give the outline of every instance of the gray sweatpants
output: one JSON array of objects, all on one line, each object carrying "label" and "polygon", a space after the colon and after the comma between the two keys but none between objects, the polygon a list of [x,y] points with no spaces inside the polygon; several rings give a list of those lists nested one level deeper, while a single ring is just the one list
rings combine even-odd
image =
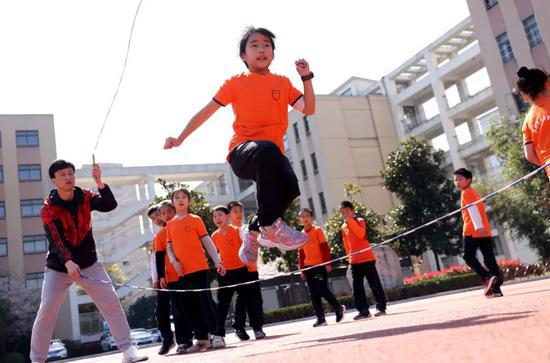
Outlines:
[{"label": "gray sweatpants", "polygon": [[[46,362],[50,343],[59,311],[67,291],[73,282],[77,282],[86,292],[94,302],[109,325],[110,329],[119,349],[123,351],[131,346],[130,329],[117,295],[112,285],[108,285],[87,279],[72,280],[68,274],[46,268],[41,296],[41,303],[32,330],[30,358],[32,362]],[[91,266],[80,271],[84,274],[102,280],[110,280],[101,263],[97,262]]]}]

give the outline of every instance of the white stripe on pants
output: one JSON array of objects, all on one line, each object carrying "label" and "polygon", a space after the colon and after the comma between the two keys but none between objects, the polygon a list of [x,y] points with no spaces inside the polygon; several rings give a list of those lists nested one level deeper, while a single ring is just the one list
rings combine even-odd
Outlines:
[{"label": "white stripe on pants", "polygon": [[[117,343],[119,349],[124,350],[131,346],[130,328],[113,286],[86,279],[72,280],[68,274],[46,268],[42,289],[41,302],[32,330],[30,358],[32,362],[45,362],[53,332],[59,311],[67,291],[73,282],[77,282],[86,292],[98,308],[109,325],[113,337]],[[81,270],[83,274],[102,280],[110,280],[101,263],[97,262],[91,266]]]}]

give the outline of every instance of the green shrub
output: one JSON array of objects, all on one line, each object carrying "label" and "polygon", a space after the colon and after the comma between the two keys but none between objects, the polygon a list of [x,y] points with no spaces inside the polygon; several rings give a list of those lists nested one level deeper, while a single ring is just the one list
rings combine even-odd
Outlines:
[{"label": "green shrub", "polygon": [[25,363],[25,358],[21,353],[17,353],[11,352],[13,353],[8,353],[1,357],[0,359],[0,363]]}]

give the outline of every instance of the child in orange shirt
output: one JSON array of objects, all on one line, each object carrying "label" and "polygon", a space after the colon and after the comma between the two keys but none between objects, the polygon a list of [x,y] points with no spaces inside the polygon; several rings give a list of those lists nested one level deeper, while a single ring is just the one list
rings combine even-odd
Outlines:
[{"label": "child in orange shirt", "polygon": [[[159,212],[164,226],[159,230],[155,237],[155,243],[156,269],[159,279],[159,287],[166,289],[178,289],[179,276],[171,264],[166,253],[168,240],[167,237],[166,223],[174,218],[176,211],[174,206],[168,199],[159,203]],[[173,291],[168,292],[174,324],[176,342],[178,346],[176,353],[182,354],[193,345],[193,333],[189,318],[181,306],[180,301],[179,293]]]},{"label": "child in orange shirt", "polygon": [[[233,327],[238,338],[242,341],[249,340],[250,338],[246,331],[246,313],[248,313],[250,324],[254,332],[255,339],[262,339],[266,336],[263,330],[263,300],[261,290],[261,284],[258,282],[244,287],[250,290],[248,294],[248,301],[239,295],[237,297],[235,307],[235,317]],[[248,226],[242,224],[243,218],[243,206],[240,202],[232,201],[227,206],[230,212],[229,217],[232,225],[242,230],[246,231]],[[259,276],[257,264],[247,265],[248,274],[247,281],[255,281],[259,280]],[[245,239],[241,235],[241,240]]]},{"label": "child in orange shirt", "polygon": [[[499,297],[503,296],[500,288],[501,283],[500,272],[493,250],[492,235],[485,208],[484,203],[479,203],[462,210],[463,224],[464,255],[463,257],[468,266],[481,277],[485,288],[484,292],[486,297]],[[465,168],[460,168],[454,172],[454,183],[457,189],[461,190],[461,206],[462,208],[481,199],[479,195],[471,186],[473,174]],[[477,259],[476,254],[478,247],[483,255],[485,265],[489,271],[484,268]]]},{"label": "child in orange shirt", "polygon": [[[170,320],[170,296],[168,292],[164,291],[157,291],[156,298],[155,314],[157,322],[157,326],[160,332],[162,339],[162,344],[158,352],[159,355],[165,355],[175,346],[173,333],[171,329]],[[151,259],[151,271],[152,283],[154,288],[159,288],[159,279],[156,264],[155,240],[159,234],[157,232],[152,240]],[[162,229],[165,224],[160,215],[159,209],[159,205],[153,205],[148,209],[147,214],[153,223],[153,224]]]},{"label": "child in orange shirt", "polygon": [[[376,259],[372,250],[370,249],[349,257],[351,266],[353,285],[353,291],[354,303],[359,313],[354,318],[354,321],[371,317],[368,303],[364,287],[364,279],[366,278],[377,304],[377,311],[374,316],[386,315],[386,297],[376,267]],[[345,250],[348,255],[370,247],[366,232],[366,223],[364,219],[354,217],[355,212],[353,205],[350,201],[342,201],[340,205],[340,212],[344,222],[341,229]]]},{"label": "child in orange shirt", "polygon": [[[547,74],[540,69],[534,68],[521,67],[517,73],[518,77],[517,85],[520,92],[524,99],[532,104],[530,109],[525,118],[523,126],[523,130],[524,152],[527,160],[539,166],[544,165],[550,161],[550,81]],[[550,166],[546,166],[545,170],[550,180]]]},{"label": "child in orange shirt", "polygon": [[[213,210],[213,220],[218,228],[213,234],[212,238],[216,247],[220,254],[223,266],[226,270],[226,274],[222,276],[218,276],[219,287],[248,282],[248,271],[247,267],[239,258],[238,252],[242,242],[240,237],[239,228],[228,224],[229,218],[229,209],[223,205],[218,205]],[[236,291],[239,298],[249,305],[250,295],[250,290],[249,286],[241,286],[239,287],[222,289],[218,290],[218,329],[217,334],[223,337],[225,336],[225,323],[233,295]]]},{"label": "child in orange shirt", "polygon": [[[239,55],[249,71],[226,80],[212,100],[192,118],[177,138],[170,137],[166,139],[164,149],[176,148],[222,106],[232,105],[235,116],[233,125],[234,133],[230,143],[227,159],[238,178],[256,181],[258,207],[257,218],[252,221],[240,252],[240,259],[248,265],[252,265],[257,261],[259,243],[265,246],[277,247],[283,250],[296,250],[306,243],[305,235],[288,226],[282,218],[285,211],[292,201],[300,195],[298,181],[289,161],[284,155],[283,137],[288,127],[288,105],[307,115],[313,115],[315,108],[315,98],[312,85],[313,75],[306,60],[300,59],[295,62],[296,68],[303,81],[304,94],[294,88],[288,78],[270,72],[269,68],[274,58],[275,35],[268,29],[249,27],[240,41]],[[261,232],[261,238],[258,242],[258,236]]]},{"label": "child in orange shirt", "polygon": [[[302,279],[307,281],[308,288],[317,319],[313,326],[314,327],[326,326],[327,324],[321,299],[324,298],[332,307],[336,315],[336,323],[340,322],[343,318],[345,309],[344,306],[340,305],[336,298],[330,290],[328,286],[328,274],[332,269],[331,264],[322,266],[318,266],[301,273]],[[299,269],[318,265],[331,260],[330,249],[322,229],[312,223],[314,215],[312,210],[308,208],[304,208],[299,213],[300,222],[304,227],[303,232],[309,236],[308,242],[298,251]]]},{"label": "child in orange shirt", "polygon": [[[208,275],[209,268],[205,253],[205,249],[213,262],[219,274],[224,275],[225,271],[220,258],[202,220],[199,216],[189,213],[189,209],[191,198],[190,192],[182,187],[171,192],[171,200],[176,210],[176,216],[171,220],[166,225],[168,242],[167,251],[170,262],[179,276],[178,288],[183,290],[200,289],[206,289],[210,287]],[[186,350],[188,354],[211,348],[220,348],[225,347],[224,339],[216,334],[217,324],[215,310],[210,290],[196,292],[184,292],[179,294],[180,300],[180,306],[190,320],[197,342],[191,347]],[[209,334],[213,337],[210,341]]]}]

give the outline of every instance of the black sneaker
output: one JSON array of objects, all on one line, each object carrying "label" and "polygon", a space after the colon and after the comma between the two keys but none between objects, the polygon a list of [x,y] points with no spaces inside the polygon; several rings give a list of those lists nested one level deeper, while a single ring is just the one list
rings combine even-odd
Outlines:
[{"label": "black sneaker", "polygon": [[191,347],[193,345],[191,344],[179,344],[176,353],[179,354],[185,354],[187,349]]},{"label": "black sneaker", "polygon": [[493,289],[493,297],[503,297],[503,294],[500,288],[500,286],[498,286]]},{"label": "black sneaker", "polygon": [[175,345],[175,343],[172,339],[171,341],[163,341],[163,342],[158,352],[159,355],[163,355],[167,354]]},{"label": "black sneaker", "polygon": [[373,315],[376,317],[387,315],[386,311],[384,310],[379,310]]},{"label": "black sneaker", "polygon": [[493,291],[498,282],[498,280],[497,276],[491,276],[489,279],[484,282],[485,287],[484,292],[485,296],[489,297],[492,296],[494,291]]},{"label": "black sneaker", "polygon": [[264,339],[266,336],[265,332],[261,329],[257,330],[254,330],[255,340]]},{"label": "black sneaker", "polygon": [[335,311],[336,318],[336,322],[339,323],[344,317],[344,315],[346,308],[343,304],[342,306],[341,304],[340,309],[339,309]]},{"label": "black sneaker", "polygon": [[250,337],[244,329],[239,329],[234,331],[237,336],[241,341],[245,341],[250,339]]},{"label": "black sneaker", "polygon": [[369,311],[364,311],[366,312],[360,312],[352,319],[355,320],[359,320],[366,319],[372,317],[372,316]]},{"label": "black sneaker", "polygon": [[316,319],[318,320],[314,323],[313,327],[317,327],[326,326],[327,324],[326,320],[324,319],[320,320],[322,319]]}]

